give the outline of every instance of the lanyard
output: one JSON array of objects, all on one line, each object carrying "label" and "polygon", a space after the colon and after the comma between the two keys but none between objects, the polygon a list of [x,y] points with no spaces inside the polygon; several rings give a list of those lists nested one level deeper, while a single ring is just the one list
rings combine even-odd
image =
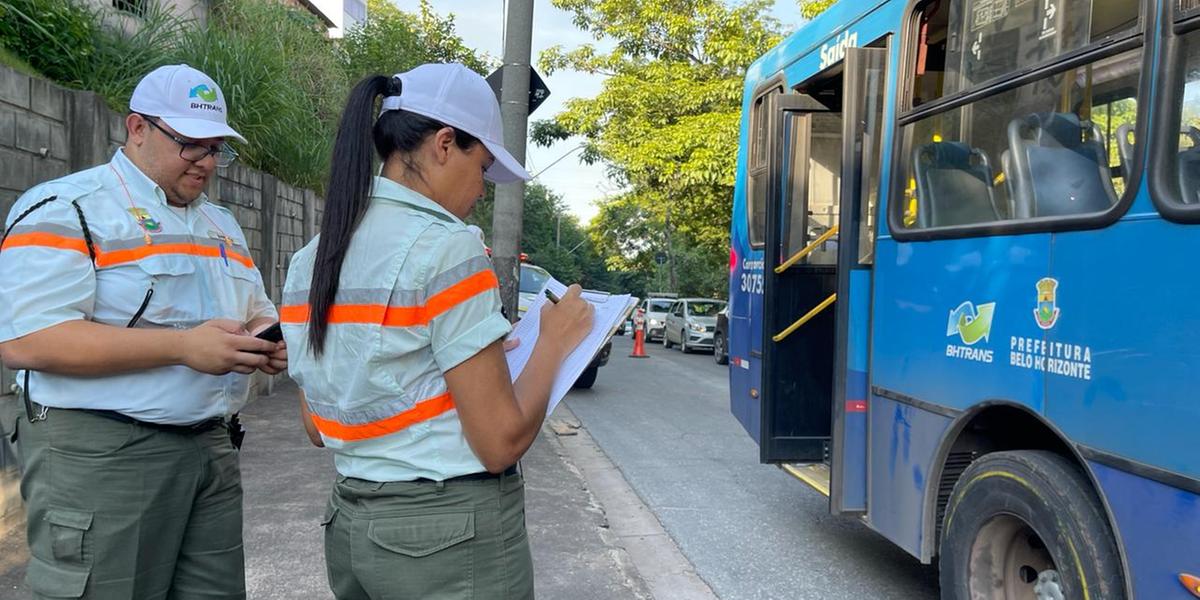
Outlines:
[{"label": "lanyard", "polygon": [[[143,239],[146,245],[154,244],[150,233],[162,227],[150,217],[149,213],[135,205],[126,183],[121,174],[109,163],[109,167],[117,177],[124,191],[130,206],[130,212],[143,232]],[[227,266],[229,265],[227,250],[233,246],[232,238],[211,218],[203,208],[198,208],[200,213],[216,230],[221,236],[222,242],[219,246],[220,253]]]}]

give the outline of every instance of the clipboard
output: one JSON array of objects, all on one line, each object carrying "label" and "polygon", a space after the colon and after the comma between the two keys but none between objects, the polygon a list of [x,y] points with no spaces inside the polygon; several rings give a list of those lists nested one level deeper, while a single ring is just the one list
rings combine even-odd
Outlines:
[{"label": "clipboard", "polygon": [[[574,382],[591,363],[637,304],[638,299],[629,295],[615,295],[607,292],[587,291],[581,297],[593,305],[595,312],[593,328],[561,364],[551,391],[550,400],[547,406],[547,415],[551,412],[571,388]],[[544,293],[539,293],[528,308],[523,319],[517,323],[511,334],[521,339],[521,345],[505,354],[512,380],[516,381],[526,366],[536,344],[540,329],[540,316],[542,307],[549,301]],[[566,286],[551,277],[545,284],[543,292],[547,290],[556,297],[560,297],[566,293]],[[621,305],[609,304],[617,299]]]}]

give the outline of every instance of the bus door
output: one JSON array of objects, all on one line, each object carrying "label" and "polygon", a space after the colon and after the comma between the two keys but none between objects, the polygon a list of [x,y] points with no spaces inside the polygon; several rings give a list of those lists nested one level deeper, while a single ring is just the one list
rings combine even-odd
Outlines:
[{"label": "bus door", "polygon": [[762,328],[762,432],[760,438],[760,460],[772,463],[826,463],[830,455],[835,329],[834,312],[826,309],[833,301],[837,286],[837,246],[835,225],[838,221],[842,127],[841,114],[807,94],[784,94],[771,97],[768,122],[769,155],[763,309]]},{"label": "bus door", "polygon": [[850,48],[845,58],[844,103],[841,207],[839,227],[838,286],[835,308],[837,337],[834,376],[833,428],[831,466],[831,512],[836,513],[864,513],[867,507],[867,422],[869,333],[871,320],[872,275],[879,198],[887,55],[886,47]]},{"label": "bus door", "polygon": [[[763,328],[763,412],[760,457],[764,462],[783,463],[789,471],[831,496],[833,512],[860,512],[866,509],[866,395],[870,288],[879,175],[879,154],[885,81],[886,50],[881,48],[850,48],[844,62],[800,94],[777,96],[772,125],[776,145],[771,156],[771,195],[768,202]],[[818,98],[823,109],[814,109],[809,98]]]}]

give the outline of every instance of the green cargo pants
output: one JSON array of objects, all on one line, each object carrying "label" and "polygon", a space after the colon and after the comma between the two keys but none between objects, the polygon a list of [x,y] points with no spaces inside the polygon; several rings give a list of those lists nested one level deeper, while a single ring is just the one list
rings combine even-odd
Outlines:
[{"label": "green cargo pants", "polygon": [[328,577],[337,600],[525,600],[534,598],[532,559],[525,525],[523,481],[519,473],[494,479],[472,481],[379,483],[339,476],[326,514],[325,549]]},{"label": "green cargo pants", "polygon": [[197,434],[168,432],[77,411],[48,409],[45,420],[30,423],[23,413],[17,423],[18,446],[24,469],[21,488],[27,511],[27,530],[31,556],[26,576],[35,598],[137,599],[223,599],[246,598],[242,538],[242,495],[238,457],[223,426]]}]

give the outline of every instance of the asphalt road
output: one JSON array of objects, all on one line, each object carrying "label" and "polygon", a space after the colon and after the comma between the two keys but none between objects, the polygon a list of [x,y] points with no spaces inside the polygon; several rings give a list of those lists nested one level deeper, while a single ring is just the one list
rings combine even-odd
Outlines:
[{"label": "asphalt road", "polygon": [[646,344],[650,359],[630,360],[631,338],[616,336],[610,364],[602,368],[592,391],[569,394],[566,402],[597,444],[619,469],[632,488],[655,515],[700,576],[722,600],[763,599],[876,599],[899,600],[937,598],[937,569],[922,564],[856,520],[830,516],[826,498],[776,467],[758,463],[758,448],[729,411],[727,367],[715,365],[710,354],[683,354],[676,349],[666,350],[659,344]]}]

